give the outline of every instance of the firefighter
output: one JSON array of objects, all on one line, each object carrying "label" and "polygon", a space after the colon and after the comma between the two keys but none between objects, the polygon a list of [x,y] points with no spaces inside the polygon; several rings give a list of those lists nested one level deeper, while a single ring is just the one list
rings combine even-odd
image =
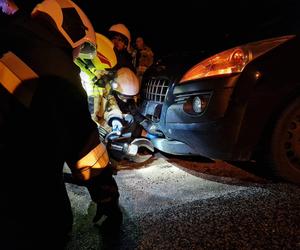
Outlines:
[{"label": "firefighter", "polygon": [[98,205],[94,222],[106,215],[103,228],[112,234],[111,230],[118,229],[122,220],[122,214],[118,204],[119,194],[117,185],[112,174],[106,149],[99,139],[97,127],[91,118],[88,108],[87,97],[80,80],[78,67],[72,62],[74,58],[85,58],[93,59],[96,54],[95,36],[92,25],[79,7],[69,0],[19,0],[0,0],[0,7],[4,13],[8,14],[1,23],[0,36],[0,138],[1,180],[0,185],[1,209],[0,213],[1,227],[0,246],[4,249],[62,249],[72,227],[72,213],[63,178],[63,164],[67,163],[78,182],[87,187],[92,199]]},{"label": "firefighter", "polygon": [[[90,59],[77,58],[74,63],[81,68],[81,77],[82,83],[88,95],[90,111],[93,119],[98,124],[99,134],[101,139],[107,146],[111,159],[117,162],[124,159],[139,163],[146,160],[152,156],[143,154],[143,158],[138,152],[140,147],[144,147],[153,153],[154,149],[152,143],[144,137],[146,134],[139,122],[145,119],[137,110],[136,103],[138,98],[140,87],[139,81],[135,73],[127,67],[123,67],[119,68],[117,62],[117,58],[114,51],[114,45],[109,39],[101,34],[96,33],[97,47],[97,57]],[[117,164],[114,166],[117,168]]]},{"label": "firefighter", "polygon": [[143,156],[139,155],[138,151],[141,146],[152,152],[154,151],[152,143],[144,137],[146,132],[136,119],[138,115],[136,104],[140,88],[137,76],[128,68],[124,67],[116,69],[116,58],[114,52],[112,43],[103,35],[96,33],[97,41],[97,53],[98,57],[92,60],[88,59],[76,59],[75,62],[81,69],[81,77],[82,83],[88,95],[90,106],[90,111],[94,120],[98,125],[99,133],[101,140],[107,145],[111,159],[117,161],[124,159],[139,163],[146,160],[152,156],[143,154]]},{"label": "firefighter", "polygon": [[114,45],[114,49],[117,56],[117,68],[126,67],[130,69],[136,74],[135,69],[132,62],[131,50],[130,46],[131,40],[131,36],[130,32],[127,27],[123,24],[122,23],[118,23],[111,26],[108,31],[108,35]]},{"label": "firefighter", "polygon": [[102,34],[96,33],[97,47],[97,57],[92,60],[79,58],[75,60],[75,64],[79,66],[81,70],[81,77],[82,83],[88,95],[90,107],[90,111],[95,122],[99,124],[99,129],[101,132],[103,127],[108,132],[117,130],[121,131],[125,122],[123,113],[120,109],[116,99],[135,99],[139,93],[139,82],[135,74],[128,68],[123,67],[117,70],[117,59],[114,51],[112,42]]},{"label": "firefighter", "polygon": [[[122,118],[122,114],[118,107],[113,101],[107,102],[110,98],[110,82],[114,79],[115,75],[115,71],[113,69],[117,62],[117,59],[114,51],[112,42],[107,38],[101,34],[97,33],[96,32],[97,56],[91,60],[92,59],[85,59],[79,58],[75,59],[75,63],[81,70],[80,76],[82,84],[87,93],[89,102],[89,107],[93,120],[100,125],[107,127],[104,121],[104,115],[105,111],[110,110],[110,118],[115,119],[114,124],[118,119],[121,123]],[[112,125],[112,119],[107,121]]]}]

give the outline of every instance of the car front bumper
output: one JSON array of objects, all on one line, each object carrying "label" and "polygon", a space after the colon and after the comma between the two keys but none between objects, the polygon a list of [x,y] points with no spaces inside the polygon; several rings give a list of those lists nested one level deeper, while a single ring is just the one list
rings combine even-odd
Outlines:
[{"label": "car front bumper", "polygon": [[[155,138],[152,140],[156,148],[167,153],[184,155],[189,154],[196,155],[200,155],[215,159],[225,159],[229,160],[239,158],[239,151],[235,146],[238,139],[243,113],[245,106],[243,102],[236,102],[234,95],[234,88],[239,79],[239,74],[231,77],[201,80],[199,80],[184,84],[170,84],[163,103],[148,100],[144,100],[141,109],[143,115],[152,117],[153,123],[157,130],[164,134],[165,138]],[[203,95],[209,95],[209,100],[206,108],[201,114],[190,114],[185,111],[184,106],[188,99]]]}]

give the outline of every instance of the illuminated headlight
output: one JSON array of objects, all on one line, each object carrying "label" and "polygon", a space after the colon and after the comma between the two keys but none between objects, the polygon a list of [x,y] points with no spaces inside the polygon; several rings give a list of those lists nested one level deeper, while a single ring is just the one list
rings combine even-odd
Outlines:
[{"label": "illuminated headlight", "polygon": [[230,49],[215,55],[199,63],[186,72],[180,81],[180,83],[184,83],[193,80],[211,77],[230,75],[236,73],[242,72],[246,65],[251,61],[283,43],[293,38],[295,36],[284,36],[282,37],[274,38],[251,43],[241,46]]},{"label": "illuminated headlight", "polygon": [[206,109],[208,105],[210,97],[210,94],[201,94],[199,95],[190,97],[185,103],[184,102],[183,108],[185,112],[193,115],[197,115],[203,113]]},{"label": "illuminated headlight", "polygon": [[196,113],[201,113],[203,110],[203,106],[205,105],[202,105],[202,101],[201,101],[200,97],[196,96],[193,100],[193,105],[192,103],[193,111]]}]

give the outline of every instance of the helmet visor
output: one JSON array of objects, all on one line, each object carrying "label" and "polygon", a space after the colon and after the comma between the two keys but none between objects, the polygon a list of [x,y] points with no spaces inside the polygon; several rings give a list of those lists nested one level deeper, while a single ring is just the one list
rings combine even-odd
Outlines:
[{"label": "helmet visor", "polygon": [[96,55],[97,54],[96,47],[95,45],[89,42],[86,42],[81,45],[76,47],[73,52],[73,59],[75,60],[76,58],[87,59],[93,59]]}]

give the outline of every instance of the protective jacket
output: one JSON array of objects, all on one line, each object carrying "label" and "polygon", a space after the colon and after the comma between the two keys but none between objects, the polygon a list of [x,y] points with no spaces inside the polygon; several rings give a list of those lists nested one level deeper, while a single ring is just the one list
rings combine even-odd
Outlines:
[{"label": "protective jacket", "polygon": [[112,93],[111,85],[116,76],[116,72],[115,67],[117,63],[117,58],[111,41],[106,37],[96,32],[97,50],[97,55],[93,60],[81,59],[76,59],[75,63],[81,70],[81,78],[82,84],[88,96],[89,108],[91,114],[94,121],[103,126],[106,130],[110,130],[111,123],[112,119],[117,119],[122,120],[123,118],[122,114]]},{"label": "protective jacket", "polygon": [[73,63],[72,51],[64,39],[49,26],[33,20],[28,15],[18,14],[3,21],[0,26],[0,152],[1,181],[0,185],[1,209],[0,214],[1,226],[0,246],[4,249],[58,249],[59,244],[64,240],[72,225],[72,213],[63,178],[62,170],[64,162],[67,162],[73,173],[79,180],[86,181],[99,174],[108,165],[108,157],[104,145],[100,143],[96,124],[92,121],[86,100],[87,96],[81,84],[78,67]]}]

